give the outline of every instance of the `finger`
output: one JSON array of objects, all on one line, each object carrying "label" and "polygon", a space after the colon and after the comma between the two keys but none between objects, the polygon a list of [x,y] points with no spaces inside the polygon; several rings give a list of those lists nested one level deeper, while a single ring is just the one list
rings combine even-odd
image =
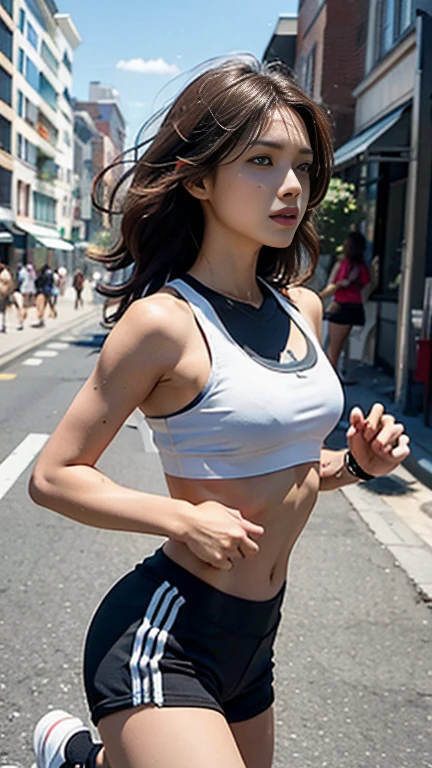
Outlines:
[{"label": "finger", "polygon": [[346,437],[349,438],[353,437],[357,431],[362,431],[364,426],[365,418],[362,410],[359,406],[355,406],[351,411],[349,416],[350,426],[346,433]]},{"label": "finger", "polygon": [[393,441],[404,431],[395,431],[395,421],[393,416],[383,415],[381,422],[381,427],[376,434],[371,443],[372,447],[376,450],[383,451],[384,446]]},{"label": "finger", "polygon": [[404,461],[410,454],[410,450],[409,446],[410,438],[406,435],[402,435],[399,439],[398,446],[391,451],[391,456],[399,462]]},{"label": "finger", "polygon": [[255,556],[259,551],[259,546],[256,542],[249,538],[246,538],[241,544],[241,548],[242,556],[246,558]]},{"label": "finger", "polygon": [[404,434],[405,430],[404,425],[400,424],[395,424],[390,434],[387,438],[385,443],[383,444],[382,449],[385,453],[390,453],[398,444],[400,437]]},{"label": "finger", "polygon": [[254,523],[244,518],[243,518],[242,522],[245,530],[248,534],[256,535],[260,536],[264,534],[265,530],[263,526]]},{"label": "finger", "polygon": [[373,440],[380,427],[380,422],[383,417],[384,413],[384,406],[379,403],[375,403],[372,407],[369,413],[366,418],[363,433],[365,438],[369,443]]}]

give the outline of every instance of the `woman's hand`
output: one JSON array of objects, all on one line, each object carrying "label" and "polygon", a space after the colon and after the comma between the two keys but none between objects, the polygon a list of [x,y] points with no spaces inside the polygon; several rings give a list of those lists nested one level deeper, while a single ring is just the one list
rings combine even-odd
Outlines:
[{"label": "woman's hand", "polygon": [[375,476],[380,476],[390,473],[408,457],[410,450],[408,446],[410,439],[405,433],[404,425],[396,422],[394,416],[385,413],[384,405],[375,402],[366,418],[359,407],[354,407],[350,414],[350,426],[346,434],[349,449],[357,462],[364,471]]},{"label": "woman's hand", "polygon": [[253,537],[259,538],[264,532],[264,528],[245,519],[238,510],[232,509],[214,501],[205,501],[193,507],[192,515],[188,515],[185,532],[181,539],[196,556],[213,567],[223,570],[232,570],[236,561],[255,556],[260,549]]}]

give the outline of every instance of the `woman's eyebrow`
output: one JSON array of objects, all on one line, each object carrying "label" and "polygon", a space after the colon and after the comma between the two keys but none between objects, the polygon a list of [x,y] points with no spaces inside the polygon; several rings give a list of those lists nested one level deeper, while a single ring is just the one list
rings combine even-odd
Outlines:
[{"label": "woman's eyebrow", "polygon": [[[255,140],[250,146],[254,147],[259,145],[279,150],[283,150],[285,148],[285,144],[272,140],[260,139]],[[313,151],[310,147],[304,146],[298,149],[298,153],[301,154],[314,155]]]}]

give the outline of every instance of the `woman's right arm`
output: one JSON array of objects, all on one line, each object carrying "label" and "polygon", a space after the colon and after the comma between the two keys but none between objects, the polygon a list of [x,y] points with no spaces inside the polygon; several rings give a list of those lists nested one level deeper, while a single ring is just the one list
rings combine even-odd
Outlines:
[{"label": "woman's right arm", "polygon": [[29,490],[31,497],[36,503],[82,523],[96,527],[157,534],[175,537],[180,529],[182,504],[171,499],[127,488],[112,481],[94,466],[130,414],[145,401],[162,376],[172,369],[181,353],[180,345],[168,326],[173,324],[159,300],[135,302],[110,334],[102,350],[95,369],[73,402],[37,461],[30,482]]},{"label": "woman's right arm", "polygon": [[239,512],[210,501],[197,506],[185,501],[138,491],[119,485],[100,472],[95,465],[124,422],[137,406],[143,405],[160,380],[173,370],[183,354],[190,330],[186,313],[179,311],[177,316],[163,299],[152,297],[134,303],[109,335],[94,371],[73,402],[36,462],[29,486],[30,497],[38,504],[84,524],[100,528],[165,536],[183,542],[204,561],[219,568],[229,567],[229,560],[255,555],[259,548],[249,535],[262,535],[263,529],[243,518]]}]

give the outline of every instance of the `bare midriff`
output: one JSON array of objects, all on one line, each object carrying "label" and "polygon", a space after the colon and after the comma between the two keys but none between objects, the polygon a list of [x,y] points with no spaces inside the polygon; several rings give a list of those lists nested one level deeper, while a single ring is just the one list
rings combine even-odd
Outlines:
[{"label": "bare midriff", "polygon": [[199,578],[222,591],[245,599],[261,601],[270,599],[277,594],[285,581],[290,554],[316,503],[319,487],[319,462],[301,465],[259,476],[236,479],[219,479],[199,480],[165,476],[172,497],[189,501],[194,504],[212,500],[240,511],[245,518],[262,526],[266,532],[256,540],[261,550],[255,556],[236,561],[231,571],[221,570],[207,564],[192,553],[185,543],[169,540],[164,546],[164,551],[171,559]]}]

